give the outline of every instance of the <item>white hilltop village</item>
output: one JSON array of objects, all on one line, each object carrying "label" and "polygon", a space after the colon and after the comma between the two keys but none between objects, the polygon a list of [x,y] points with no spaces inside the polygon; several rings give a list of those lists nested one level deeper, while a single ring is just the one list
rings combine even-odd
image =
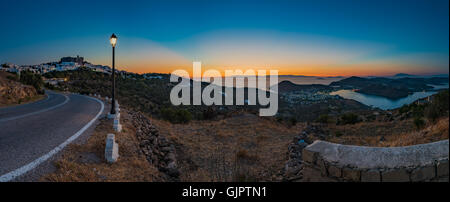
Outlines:
[{"label": "white hilltop village", "polygon": [[[44,63],[37,65],[18,65],[11,63],[5,63],[0,65],[0,71],[3,71],[20,74],[21,71],[30,71],[36,74],[43,74],[54,71],[62,71],[75,70],[81,67],[89,68],[94,71],[104,73],[111,74],[112,68],[108,66],[91,64],[91,63],[84,60],[84,58],[79,56],[75,57],[69,57],[63,57],[57,62],[52,62]],[[159,75],[156,75],[152,73],[141,74],[145,79],[162,79],[163,77]],[[138,75],[138,74],[121,70],[116,69],[116,73],[123,76],[130,75]]]},{"label": "white hilltop village", "polygon": [[77,70],[80,67],[86,67],[98,72],[111,73],[111,68],[107,66],[99,65],[95,65],[85,61],[83,57],[76,56],[78,57],[63,57],[57,62],[52,62],[44,63],[37,65],[18,65],[10,63],[5,63],[0,66],[0,70],[9,72],[18,73],[22,71],[31,71],[37,74],[44,74],[48,72],[57,71]]}]

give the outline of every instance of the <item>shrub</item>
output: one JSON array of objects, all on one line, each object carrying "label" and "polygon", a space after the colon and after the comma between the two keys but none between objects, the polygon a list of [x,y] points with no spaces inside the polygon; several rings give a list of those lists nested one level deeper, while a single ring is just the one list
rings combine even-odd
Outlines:
[{"label": "shrub", "polygon": [[281,116],[276,116],[276,121],[280,123],[284,120],[283,119]]},{"label": "shrub", "polygon": [[367,116],[366,119],[368,122],[371,121],[375,121],[376,119],[376,115],[372,114],[371,114]]},{"label": "shrub", "polygon": [[323,114],[319,116],[316,121],[322,123],[329,123],[330,119],[331,118],[327,115],[329,114]]},{"label": "shrub", "polygon": [[431,104],[429,104],[425,110],[425,114],[428,119],[434,122],[435,121],[439,118],[447,114],[449,109],[449,92],[450,91],[446,90],[439,93],[434,96],[432,101]]},{"label": "shrub", "polygon": [[297,120],[296,117],[293,116],[289,118],[288,122],[291,126],[295,126],[297,124]]},{"label": "shrub", "polygon": [[251,181],[252,182],[257,181],[256,177],[256,173],[254,172],[253,168],[255,164],[258,160],[258,156],[255,154],[250,154],[247,150],[243,149],[240,149],[235,155],[235,159],[232,180],[236,182],[247,182]]},{"label": "shrub", "polygon": [[354,124],[359,122],[360,121],[357,115],[353,113],[348,113],[341,116],[341,122],[339,123],[346,124]]},{"label": "shrub", "polygon": [[177,120],[178,118],[177,122],[180,123],[187,123],[191,121],[192,120],[192,116],[190,112],[184,109],[180,109],[182,110],[177,110]]},{"label": "shrub", "polygon": [[409,109],[409,105],[406,104],[404,105],[399,109],[399,113],[402,114],[407,112],[411,109]]},{"label": "shrub", "polygon": [[45,84],[44,83],[41,76],[30,71],[22,71],[20,74],[20,82],[26,85],[30,85],[34,87],[39,94],[43,94],[44,92],[43,88],[41,87]]},{"label": "shrub", "polygon": [[425,124],[424,120],[422,118],[418,117],[417,116],[414,120],[414,125],[415,125],[417,129],[421,129]]},{"label": "shrub", "polygon": [[161,114],[162,118],[171,122],[172,123],[187,123],[192,120],[192,116],[190,112],[184,109],[165,108],[161,110]]},{"label": "shrub", "polygon": [[10,80],[17,81],[18,79],[18,77],[15,73],[14,76],[8,75],[5,77]]},{"label": "shrub", "polygon": [[208,107],[205,111],[204,110],[202,115],[204,120],[209,120],[214,119],[217,115],[216,109],[215,111],[212,107]]}]

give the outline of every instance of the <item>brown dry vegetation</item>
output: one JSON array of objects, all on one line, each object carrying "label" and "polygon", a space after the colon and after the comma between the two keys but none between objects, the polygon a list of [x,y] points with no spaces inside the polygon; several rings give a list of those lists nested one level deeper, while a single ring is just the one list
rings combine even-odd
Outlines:
[{"label": "brown dry vegetation", "polygon": [[[331,135],[327,139],[327,141],[343,144],[353,145],[374,146],[388,147],[413,145],[433,142],[449,138],[449,118],[447,117],[441,119],[435,123],[429,123],[423,130],[417,130],[412,119],[400,121],[386,122],[364,122],[351,125],[329,126]],[[379,140],[384,139],[383,142]]]},{"label": "brown dry vegetation", "polygon": [[396,135],[393,137],[386,138],[386,141],[384,141],[377,146],[387,147],[412,145],[428,143],[446,139],[450,138],[449,137],[449,117],[440,120],[435,124],[429,126],[422,130],[408,133],[403,133]]},{"label": "brown dry vegetation", "polygon": [[[160,133],[175,144],[178,165],[181,181],[282,181],[284,167],[287,160],[288,146],[294,136],[301,132],[305,127],[306,123],[299,123],[293,126],[278,122],[273,118],[264,118],[253,114],[243,113],[219,120],[209,121],[192,121],[187,124],[174,124],[158,119],[150,118]],[[70,144],[55,164],[57,168],[55,172],[41,178],[41,181],[164,181],[163,174],[153,165],[148,162],[139,147],[139,142],[135,136],[136,131],[126,110],[121,110],[121,116],[124,132],[116,133],[116,140],[119,145],[119,161],[113,164],[105,163],[104,154],[105,141],[107,133],[113,133],[111,120],[101,119],[94,132],[83,144]],[[432,142],[437,140],[448,139],[449,117],[438,120],[435,124],[430,123],[421,130],[415,129],[412,119],[386,122],[381,121],[365,122],[349,125],[321,124],[327,133],[326,140],[343,144],[374,146],[402,146]],[[310,139],[316,139],[312,133]],[[380,141],[382,136],[384,140]]]},{"label": "brown dry vegetation", "polygon": [[[113,132],[112,121],[105,118],[101,119],[95,130],[85,142],[81,144],[71,144],[67,146],[62,155],[55,163],[56,168],[55,172],[41,178],[41,181],[55,181],[60,182],[77,181],[161,181],[160,174],[157,168],[150,164],[142,153],[139,147],[139,143],[135,136],[135,131],[133,127],[127,119],[127,113],[123,110],[121,113],[121,121],[124,129],[122,133]],[[104,150],[107,133],[112,133],[116,134],[116,141],[119,145],[119,160],[113,164],[108,164],[104,159]]]},{"label": "brown dry vegetation", "polygon": [[193,121],[188,124],[173,124],[156,119],[152,119],[153,124],[159,129],[160,133],[164,135],[174,142],[177,146],[178,159],[181,169],[181,174],[180,179],[183,181],[277,181],[281,180],[281,172],[287,159],[286,153],[288,144],[296,134],[300,131],[303,126],[302,123],[292,127],[279,123],[274,119],[263,118],[252,114],[241,114],[220,120],[214,121]]},{"label": "brown dry vegetation", "polygon": [[46,98],[48,96],[39,94],[31,97],[26,97],[22,99],[15,101],[11,101],[11,99],[4,99],[0,97],[0,107],[8,107],[25,104],[36,102],[42,100]]},{"label": "brown dry vegetation", "polygon": [[24,104],[36,101],[42,99],[46,97],[45,95],[37,94],[35,88],[31,86],[22,84],[19,82],[9,79],[15,77],[15,75],[7,72],[0,71],[0,107],[8,106],[12,106],[20,104]]}]

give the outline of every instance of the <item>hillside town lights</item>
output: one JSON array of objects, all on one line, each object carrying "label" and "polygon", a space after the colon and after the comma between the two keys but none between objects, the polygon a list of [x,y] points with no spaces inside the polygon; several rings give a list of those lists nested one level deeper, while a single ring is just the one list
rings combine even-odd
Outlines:
[{"label": "hillside town lights", "polygon": [[115,34],[112,34],[110,38],[110,42],[112,46],[112,94],[111,109],[110,114],[112,115],[116,113],[115,110],[115,47],[117,42],[117,38]]}]

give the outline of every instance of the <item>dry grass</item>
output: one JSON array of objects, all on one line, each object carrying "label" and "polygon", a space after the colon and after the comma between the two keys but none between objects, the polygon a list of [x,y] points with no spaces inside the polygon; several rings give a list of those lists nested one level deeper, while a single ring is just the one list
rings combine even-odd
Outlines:
[{"label": "dry grass", "polygon": [[29,103],[40,100],[45,98],[47,96],[37,94],[35,89],[31,86],[22,84],[19,82],[11,80],[7,77],[16,77],[12,74],[7,72],[0,71],[0,107],[12,106]]},{"label": "dry grass", "polygon": [[[272,118],[264,118],[250,114],[239,114],[234,116],[220,120],[212,121],[193,121],[188,124],[172,124],[166,121],[151,118],[152,122],[159,130],[160,134],[167,137],[176,145],[178,162],[181,174],[180,181],[201,181],[205,182],[214,181],[282,181],[282,171],[286,162],[288,145],[297,134],[306,126],[303,122],[291,127],[278,122]],[[139,147],[139,143],[135,135],[135,130],[125,110],[123,110],[121,116],[124,132],[116,135],[116,140],[119,144],[120,157],[118,162],[110,165],[105,162],[104,157],[105,140],[107,133],[113,133],[111,120],[103,119],[85,143],[81,144],[70,144],[61,157],[55,164],[57,168],[56,172],[43,177],[40,181],[164,181],[162,174],[146,160]],[[394,146],[401,146],[425,143],[444,139],[448,139],[449,127],[448,117],[428,126],[421,130],[416,130],[411,120],[391,122],[364,122],[352,125],[337,126],[330,124],[326,129],[330,134],[327,139],[329,141],[346,144],[389,147]],[[380,137],[384,137],[385,141],[380,141]],[[343,135],[336,136],[339,132]]]},{"label": "dry grass", "polygon": [[9,107],[13,106],[26,104],[34,102],[45,99],[46,97],[46,95],[43,95],[39,94],[32,97],[27,97],[21,100],[20,99],[20,103],[18,102],[12,102],[9,100],[5,99],[1,96],[0,95],[0,99],[4,99],[0,101],[0,107]]},{"label": "dry grass", "polygon": [[283,124],[277,122],[273,119],[262,118],[251,114],[241,114],[226,119],[215,121],[193,121],[188,124],[172,124],[165,121],[154,119],[152,121],[162,134],[169,138],[177,144],[177,152],[179,159],[182,174],[180,178],[183,181],[275,181],[280,180],[280,171],[283,169],[286,159],[287,146],[295,135],[299,133],[303,125],[299,124],[293,127],[289,127]]},{"label": "dry grass", "polygon": [[[127,119],[127,113],[123,110],[121,113],[121,121],[123,125],[124,131],[120,133],[113,132],[112,127],[112,121],[104,118],[100,120],[100,123],[85,143],[81,144],[70,144],[64,151],[61,158],[55,162],[56,168],[55,172],[41,178],[41,181],[72,182],[87,181],[160,181],[161,179],[158,170],[146,160],[139,147],[139,143],[136,138],[134,129]],[[119,152],[120,156],[118,161],[113,164],[108,164],[104,159],[104,150],[107,133],[112,133],[116,134],[116,141],[119,145]]]},{"label": "dry grass", "polygon": [[[440,120],[435,124],[430,124],[422,130],[417,130],[411,119],[409,120],[389,122],[365,122],[352,125],[336,126],[329,126],[330,132],[332,135],[326,140],[332,142],[350,145],[375,146],[387,147],[398,146],[403,146],[426,143],[447,139],[448,139],[449,127],[448,117]],[[380,141],[383,137],[384,141]]]},{"label": "dry grass", "polygon": [[409,133],[402,133],[394,136],[396,138],[389,137],[377,146],[391,147],[398,146],[403,146],[421,144],[433,142],[441,140],[448,139],[449,137],[449,117],[440,120],[435,124],[429,126],[422,130]]}]

